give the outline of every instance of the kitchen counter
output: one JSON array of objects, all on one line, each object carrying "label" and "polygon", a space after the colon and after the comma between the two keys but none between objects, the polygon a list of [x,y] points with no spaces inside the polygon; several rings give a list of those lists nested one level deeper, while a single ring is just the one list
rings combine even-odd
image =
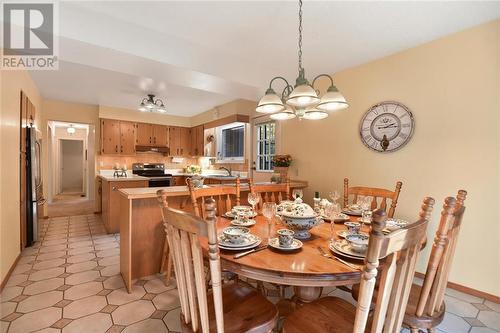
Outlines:
[{"label": "kitchen counter", "polygon": [[[141,199],[156,198],[157,194],[155,193],[159,190],[165,190],[168,194],[168,196],[189,196],[189,190],[187,186],[172,186],[170,187],[157,187],[149,188],[151,187],[139,188],[124,188],[119,190],[121,196],[131,200],[137,199]],[[293,181],[289,184],[291,188],[302,188],[307,187],[307,182]],[[244,192],[249,191],[249,187],[247,183],[242,183],[240,189]],[[222,185],[206,185],[203,187],[211,187],[222,186]],[[255,183],[258,184],[271,184],[267,182],[262,183]],[[232,184],[223,184],[227,186]]]},{"label": "kitchen counter", "polygon": [[107,175],[99,174],[97,177],[101,178],[102,180],[109,181],[130,181],[147,180],[150,178],[146,177],[135,175],[127,175],[127,177],[115,177],[111,175]]}]

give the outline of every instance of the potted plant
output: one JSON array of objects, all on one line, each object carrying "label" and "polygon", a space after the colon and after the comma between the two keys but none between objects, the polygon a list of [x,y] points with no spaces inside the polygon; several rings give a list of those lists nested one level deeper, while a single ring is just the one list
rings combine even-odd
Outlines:
[{"label": "potted plant", "polygon": [[290,164],[291,166],[292,159],[291,155],[287,154],[283,154],[285,155],[276,155],[273,157],[274,169],[275,172],[280,174],[280,182],[284,182],[287,180],[288,176],[288,171]]}]

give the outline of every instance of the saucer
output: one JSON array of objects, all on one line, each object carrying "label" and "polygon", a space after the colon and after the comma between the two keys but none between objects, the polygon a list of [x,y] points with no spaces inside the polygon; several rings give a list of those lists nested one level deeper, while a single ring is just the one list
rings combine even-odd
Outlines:
[{"label": "saucer", "polygon": [[293,239],[293,241],[290,247],[284,247],[279,244],[279,239],[277,238],[270,238],[268,244],[269,246],[275,249],[283,251],[291,251],[299,249],[303,246],[303,244],[300,240],[296,239]]},{"label": "saucer", "polygon": [[358,259],[364,259],[366,254],[366,253],[362,254],[353,250],[350,244],[344,239],[340,240],[335,240],[334,242],[330,242],[329,246],[332,251],[339,254],[343,255],[349,258]]},{"label": "saucer", "polygon": [[362,215],[362,211],[360,210],[352,210],[348,208],[344,208],[343,210],[342,208],[342,212],[345,214],[355,216],[360,216]]},{"label": "saucer", "polygon": [[[229,218],[236,218],[237,216],[233,211],[229,211],[224,214],[224,215]],[[244,215],[249,218],[253,218],[257,216],[257,213],[255,212],[249,212]]]},{"label": "saucer", "polygon": [[235,226],[248,227],[252,226],[256,224],[256,221],[253,219],[249,219],[242,221],[236,219],[231,221],[231,225]]},{"label": "saucer", "polygon": [[408,221],[400,219],[399,219],[390,218],[386,220],[386,229],[388,229],[390,231],[398,230],[398,229],[406,227],[409,223]]},{"label": "saucer", "polygon": [[[339,237],[344,238],[348,235],[349,235],[348,230],[339,230],[341,231],[337,231],[336,233]],[[370,236],[367,233],[363,232],[360,232],[358,233],[363,235]]]},{"label": "saucer", "polygon": [[361,217],[357,219],[357,223],[358,222],[366,224],[371,224],[371,220],[367,221],[363,220],[363,218]]},{"label": "saucer", "polygon": [[238,244],[232,243],[227,240],[222,233],[218,236],[218,244],[224,248],[241,249],[241,248],[250,246],[256,244],[256,243],[261,241],[261,240],[258,236],[251,234],[246,235],[243,242]]}]

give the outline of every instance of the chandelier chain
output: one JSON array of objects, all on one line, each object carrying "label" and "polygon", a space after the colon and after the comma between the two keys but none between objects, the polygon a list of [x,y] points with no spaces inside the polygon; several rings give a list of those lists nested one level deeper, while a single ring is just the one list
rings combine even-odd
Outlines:
[{"label": "chandelier chain", "polygon": [[299,0],[299,26],[298,30],[299,34],[298,45],[298,66],[299,72],[303,69],[302,64],[302,0]]}]

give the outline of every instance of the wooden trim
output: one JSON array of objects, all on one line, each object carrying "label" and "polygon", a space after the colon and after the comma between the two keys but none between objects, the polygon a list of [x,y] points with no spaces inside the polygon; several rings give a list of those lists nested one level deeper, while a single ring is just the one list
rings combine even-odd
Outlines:
[{"label": "wooden trim", "polygon": [[0,284],[0,292],[2,292],[2,291],[10,277],[15,267],[19,261],[21,257],[21,253],[19,253],[14,262],[9,269],[4,279]]},{"label": "wooden trim", "polygon": [[[456,290],[470,295],[486,299],[487,300],[495,303],[500,304],[500,297],[492,294],[475,289],[452,282],[448,281],[447,286],[448,288]],[[426,274],[418,272],[415,272],[415,276],[419,278],[424,279]]]},{"label": "wooden trim", "polygon": [[236,122],[250,123],[250,117],[247,115],[235,114],[227,117],[221,118],[204,124],[204,129],[207,129],[216,127],[224,125],[231,123]]}]

